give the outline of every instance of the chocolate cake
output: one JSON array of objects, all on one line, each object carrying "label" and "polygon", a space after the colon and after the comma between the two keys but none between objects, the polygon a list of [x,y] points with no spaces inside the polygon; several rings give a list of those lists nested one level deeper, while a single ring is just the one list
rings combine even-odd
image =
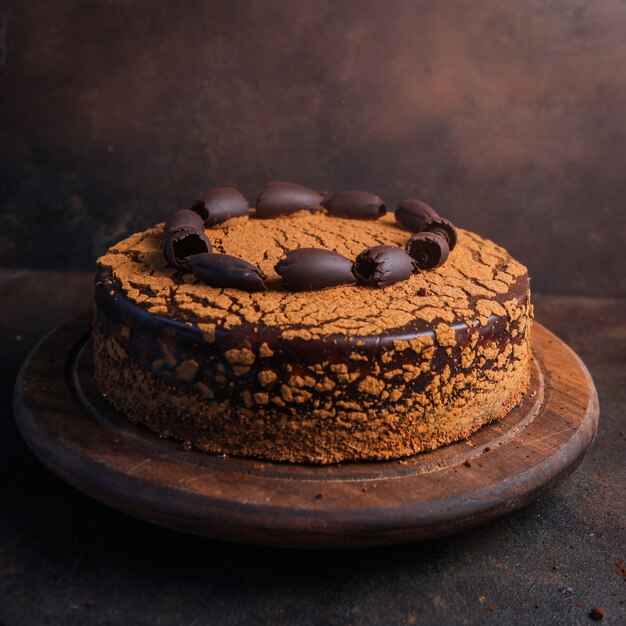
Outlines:
[{"label": "chocolate cake", "polygon": [[[93,333],[96,380],[110,402],[135,422],[204,452],[272,460],[324,464],[342,461],[397,459],[462,439],[490,421],[503,417],[520,401],[529,384],[531,303],[527,270],[498,245],[459,228],[458,241],[443,264],[428,271],[409,271],[403,279],[388,285],[347,280],[335,286],[306,285],[306,290],[294,291],[281,262],[289,251],[317,248],[354,259],[370,246],[383,250],[403,248],[410,234],[384,210],[372,209],[372,219],[353,219],[334,209],[275,213],[258,203],[265,215],[226,215],[226,222],[205,226],[194,242],[213,257],[200,257],[194,274],[178,263],[174,247],[164,257],[164,224],[133,235],[111,248],[98,262]],[[244,266],[257,268],[239,287],[211,286],[199,280],[201,264],[227,260],[236,256]]]}]

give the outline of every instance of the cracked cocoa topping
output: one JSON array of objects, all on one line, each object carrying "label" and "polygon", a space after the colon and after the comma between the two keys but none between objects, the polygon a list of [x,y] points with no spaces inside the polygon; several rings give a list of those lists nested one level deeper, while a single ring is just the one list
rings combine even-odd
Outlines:
[{"label": "cracked cocoa topping", "polygon": [[114,246],[99,261],[100,266],[108,270],[128,299],[153,313],[196,324],[213,324],[229,329],[241,324],[263,324],[284,329],[290,337],[312,338],[337,333],[369,335],[412,324],[424,329],[437,320],[447,323],[480,321],[484,323],[491,314],[506,315],[506,303],[516,300],[510,288],[527,275],[525,267],[510,257],[503,248],[470,232],[459,229],[460,244],[442,267],[410,277],[407,281],[379,290],[362,289],[355,286],[342,286],[313,292],[291,292],[277,288],[279,278],[273,268],[289,249],[321,246],[353,258],[369,244],[400,246],[406,239],[406,232],[396,226],[392,216],[388,215],[375,222],[365,222],[302,212],[291,216],[262,220],[241,219],[207,230],[216,252],[238,256],[260,268],[274,287],[270,292],[247,293],[234,289],[213,288],[168,266],[162,256],[162,226],[138,233]]}]

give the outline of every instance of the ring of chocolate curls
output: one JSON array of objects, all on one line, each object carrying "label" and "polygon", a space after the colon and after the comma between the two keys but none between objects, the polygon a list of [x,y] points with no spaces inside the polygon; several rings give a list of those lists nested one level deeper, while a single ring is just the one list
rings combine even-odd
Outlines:
[{"label": "ring of chocolate curls", "polygon": [[[395,212],[395,219],[403,227],[413,233],[404,247],[381,245],[368,248],[351,260],[334,251],[320,248],[301,248],[288,251],[275,267],[285,287],[293,291],[312,290],[346,284],[356,284],[371,287],[384,287],[409,278],[415,272],[432,269],[445,263],[457,240],[455,228],[450,221],[439,216],[431,207],[420,201],[412,199],[400,203]],[[215,253],[203,229],[249,214],[248,202],[240,192],[233,188],[217,188],[207,193],[190,207],[171,214],[164,225],[164,255],[170,265],[184,271],[191,271],[200,280],[210,286],[255,291],[267,291],[266,277],[259,267],[235,256]],[[304,210],[313,212],[323,211],[332,216],[370,220],[377,219],[386,213],[386,206],[378,196],[362,191],[342,191],[330,196],[302,186],[285,182],[269,182],[257,197],[255,219],[271,218]]]}]

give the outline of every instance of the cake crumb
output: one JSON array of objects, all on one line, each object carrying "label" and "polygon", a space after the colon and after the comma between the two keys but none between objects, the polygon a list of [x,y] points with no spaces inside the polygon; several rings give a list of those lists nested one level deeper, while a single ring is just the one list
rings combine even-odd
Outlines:
[{"label": "cake crumb", "polygon": [[378,396],[381,393],[385,386],[384,382],[375,378],[371,376],[366,376],[359,384],[358,388],[360,392],[369,394],[374,396]]},{"label": "cake crumb", "polygon": [[605,609],[602,607],[594,607],[590,610],[589,615],[593,620],[598,621],[602,620],[604,618],[605,614]]},{"label": "cake crumb", "polygon": [[254,352],[247,348],[236,348],[225,351],[225,357],[228,362],[232,365],[239,365],[248,366],[253,364],[255,360]]},{"label": "cake crumb", "polygon": [[260,345],[259,350],[259,355],[262,357],[270,357],[274,355],[274,353],[270,348],[266,341],[264,342]]}]

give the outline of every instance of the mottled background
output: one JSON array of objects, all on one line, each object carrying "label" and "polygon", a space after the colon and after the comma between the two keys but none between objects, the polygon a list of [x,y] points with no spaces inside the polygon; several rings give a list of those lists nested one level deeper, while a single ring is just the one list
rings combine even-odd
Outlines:
[{"label": "mottled background", "polygon": [[342,0],[292,1],[45,0],[0,0],[0,266],[92,269],[96,255],[124,235],[151,225],[201,192],[217,185],[237,185],[252,201],[266,179],[291,180],[326,190],[356,188],[374,191],[392,204],[406,197],[420,197],[460,224],[500,242],[530,267],[534,288],[543,292],[626,296],[626,70],[626,2],[615,0],[396,1]]}]

